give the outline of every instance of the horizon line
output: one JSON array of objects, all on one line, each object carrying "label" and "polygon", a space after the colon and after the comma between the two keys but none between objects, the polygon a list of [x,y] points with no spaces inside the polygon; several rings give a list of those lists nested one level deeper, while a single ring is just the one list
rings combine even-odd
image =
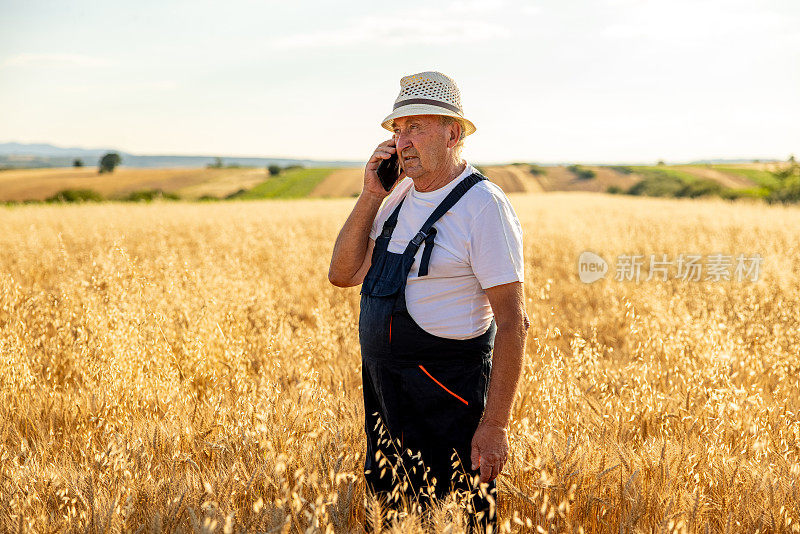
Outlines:
[{"label": "horizon line", "polygon": [[[540,160],[513,159],[501,161],[497,160],[484,161],[472,160],[477,165],[507,165],[517,163],[530,164],[546,166],[560,166],[568,164],[575,164],[599,166],[626,165],[638,166],[649,165],[657,165],[659,161],[667,165],[680,165],[703,164],[713,161],[730,162],[777,163],[786,161],[786,159],[771,157],[707,157],[699,159],[683,160],[669,160],[661,157],[654,162],[650,160],[602,160],[552,160],[548,161]],[[367,160],[349,159],[345,158],[340,159],[286,156],[244,155],[196,153],[138,153],[119,148],[99,147],[64,146],[54,144],[50,142],[23,142],[13,141],[0,141],[0,145],[12,144],[21,145],[40,145],[49,146],[62,150],[73,150],[120,152],[131,156],[142,157],[175,157],[218,158],[280,160],[287,160],[317,162],[351,163],[365,165]],[[12,154],[4,155],[0,154],[0,157],[17,156],[46,157],[73,157],[71,156],[38,156],[34,154]],[[130,167],[122,162],[120,166]]]}]

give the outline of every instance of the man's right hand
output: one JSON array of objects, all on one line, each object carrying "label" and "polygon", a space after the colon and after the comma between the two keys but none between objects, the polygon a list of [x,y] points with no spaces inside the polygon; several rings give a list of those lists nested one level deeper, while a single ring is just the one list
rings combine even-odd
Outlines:
[{"label": "man's right hand", "polygon": [[[339,233],[332,254],[328,277],[331,283],[340,287],[348,287],[361,284],[370,267],[374,241],[369,237],[371,228],[383,200],[390,193],[382,187],[376,171],[381,162],[391,157],[396,152],[394,137],[379,144],[365,167],[364,187],[351,213]],[[406,176],[401,172],[400,179]]]},{"label": "man's right hand", "polygon": [[[377,169],[382,161],[390,158],[396,151],[394,137],[379,144],[374,151],[372,156],[366,165],[365,171],[363,192],[382,199],[387,196],[391,192],[385,190],[378,177],[377,173]],[[401,181],[405,176],[402,172],[396,183]]]}]

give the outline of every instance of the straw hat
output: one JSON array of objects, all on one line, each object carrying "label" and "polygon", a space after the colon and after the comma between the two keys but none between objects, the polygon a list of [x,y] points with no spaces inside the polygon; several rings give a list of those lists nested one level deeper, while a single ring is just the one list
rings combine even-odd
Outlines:
[{"label": "straw hat", "polygon": [[384,128],[392,132],[392,122],[395,118],[414,115],[442,115],[451,116],[459,119],[463,126],[465,135],[473,134],[476,130],[472,122],[464,117],[461,102],[460,92],[454,80],[440,72],[432,71],[428,71],[403,77],[400,82],[401,90],[394,104],[393,112],[386,117],[380,125]]}]

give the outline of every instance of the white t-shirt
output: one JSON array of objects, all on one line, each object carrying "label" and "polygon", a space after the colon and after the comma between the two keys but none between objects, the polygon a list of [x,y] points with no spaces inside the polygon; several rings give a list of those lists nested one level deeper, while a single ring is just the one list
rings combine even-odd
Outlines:
[{"label": "white t-shirt", "polygon": [[[500,188],[487,180],[483,180],[471,188],[434,226],[437,230],[427,276],[418,277],[419,264],[425,245],[419,247],[407,280],[406,300],[409,313],[419,326],[431,334],[450,339],[467,339],[482,335],[491,324],[493,313],[484,289],[503,284],[523,280],[522,228],[509,200]],[[408,243],[419,231],[426,220],[456,185],[476,170],[468,163],[463,173],[442,188],[428,192],[416,191],[412,179],[407,177],[399,183],[385,200],[373,223],[370,238],[375,240],[382,230],[385,221],[405,196],[388,249],[391,253],[402,253]]]}]

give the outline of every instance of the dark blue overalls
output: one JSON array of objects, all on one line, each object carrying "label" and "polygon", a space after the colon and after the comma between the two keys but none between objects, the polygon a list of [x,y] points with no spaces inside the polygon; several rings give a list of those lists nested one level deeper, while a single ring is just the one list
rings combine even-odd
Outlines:
[{"label": "dark blue overalls", "polygon": [[[462,495],[470,495],[475,519],[483,511],[481,525],[493,524],[496,530],[496,513],[490,518],[489,501],[481,491],[473,486],[478,470],[471,470],[471,440],[482,416],[487,394],[496,326],[493,320],[486,333],[472,339],[454,340],[432,335],[421,328],[407,312],[405,297],[406,281],[419,247],[425,243],[418,272],[421,277],[426,275],[436,232],[433,226],[471,187],[486,178],[476,172],[462,180],[433,212],[402,254],[388,252],[388,247],[402,205],[402,201],[387,219],[374,246],[371,266],[362,285],[359,325],[367,447],[365,475],[369,489],[388,500],[390,506],[399,504],[402,495],[413,499],[424,507],[453,490],[463,491]],[[492,499],[496,498],[496,488],[493,480],[487,488]]]}]

